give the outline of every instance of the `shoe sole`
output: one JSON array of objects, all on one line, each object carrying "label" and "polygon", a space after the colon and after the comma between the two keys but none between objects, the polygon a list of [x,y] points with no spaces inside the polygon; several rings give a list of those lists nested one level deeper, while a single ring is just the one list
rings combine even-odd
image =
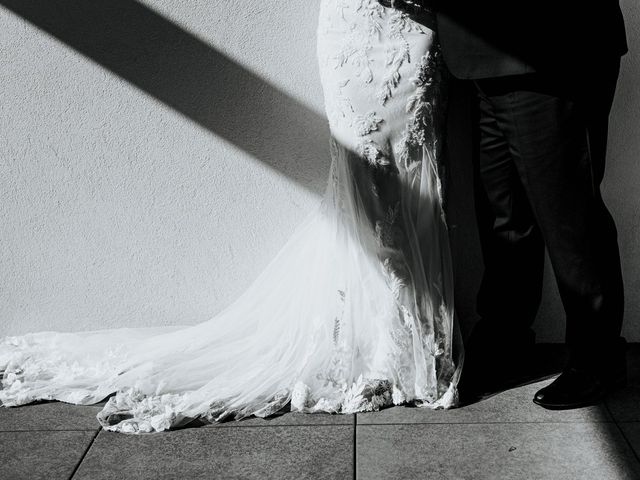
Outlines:
[{"label": "shoe sole", "polygon": [[547,404],[543,402],[537,401],[534,397],[533,403],[544,408],[548,410],[565,410],[581,408],[594,405],[598,403],[603,400],[606,394],[602,394],[596,398],[580,402],[573,403],[567,404]]}]

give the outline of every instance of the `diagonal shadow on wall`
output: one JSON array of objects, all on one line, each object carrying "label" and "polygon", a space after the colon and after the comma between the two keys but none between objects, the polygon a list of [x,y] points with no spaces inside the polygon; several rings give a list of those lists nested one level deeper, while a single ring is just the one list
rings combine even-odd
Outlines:
[{"label": "diagonal shadow on wall", "polygon": [[273,86],[172,22],[134,0],[0,0],[0,4],[208,130],[230,142],[310,190],[320,192],[325,184],[328,167],[328,124],[325,118],[282,91]]}]

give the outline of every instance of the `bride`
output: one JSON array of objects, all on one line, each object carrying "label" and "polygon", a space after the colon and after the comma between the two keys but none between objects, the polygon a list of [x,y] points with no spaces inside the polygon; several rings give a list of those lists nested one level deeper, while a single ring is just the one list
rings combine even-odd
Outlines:
[{"label": "bride", "polygon": [[441,154],[445,114],[445,82],[436,34],[428,26],[433,14],[417,7],[385,5],[374,0],[321,0],[317,39],[317,52],[331,136],[331,173],[323,200],[246,292],[229,307],[205,323],[187,327],[120,329],[73,333],[43,332],[5,338],[0,342],[1,404],[9,407],[44,399],[89,405],[110,397],[97,419],[106,429],[129,433],[146,433],[183,425],[195,419],[210,421],[270,416],[288,406],[294,411],[344,413],[378,410],[383,407],[407,403],[432,408],[456,406],[461,348],[453,311],[452,269],[443,205]]}]

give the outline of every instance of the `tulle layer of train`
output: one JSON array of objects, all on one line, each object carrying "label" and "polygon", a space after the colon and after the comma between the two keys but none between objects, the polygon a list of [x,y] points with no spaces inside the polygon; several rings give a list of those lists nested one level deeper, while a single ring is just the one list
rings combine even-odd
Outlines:
[{"label": "tulle layer of train", "polygon": [[[206,322],[194,326],[157,328],[120,329],[73,333],[44,332],[4,338],[0,344],[0,369],[2,373],[0,400],[4,406],[14,406],[45,399],[81,404],[94,404],[113,394],[97,418],[106,429],[134,433],[153,432],[179,426],[197,418],[213,421],[250,416],[270,416],[289,404],[293,411],[343,413],[376,410],[388,405],[410,402],[435,409],[455,406],[459,361],[455,357],[453,313],[444,302],[423,310],[431,294],[425,290],[407,306],[398,302],[398,286],[379,257],[379,242],[374,231],[333,204],[334,192],[329,191],[317,212],[310,216],[247,291],[227,309]],[[443,234],[436,232],[426,240],[434,251],[442,253]],[[441,290],[442,275],[429,281]]]}]

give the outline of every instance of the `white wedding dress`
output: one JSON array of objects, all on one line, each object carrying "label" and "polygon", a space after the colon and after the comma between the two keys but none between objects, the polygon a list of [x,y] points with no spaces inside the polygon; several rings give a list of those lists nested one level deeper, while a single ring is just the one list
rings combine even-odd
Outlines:
[{"label": "white wedding dress", "polygon": [[388,405],[407,403],[432,408],[447,408],[456,405],[461,349],[453,312],[452,270],[440,179],[444,121],[444,97],[440,56],[434,32],[398,10],[382,6],[374,0],[321,0],[317,50],[331,137],[332,167],[327,189],[319,209],[309,216],[251,287],[232,305],[208,321],[188,327],[121,329],[74,333],[41,332],[1,339],[0,368],[3,372],[0,395],[3,406],[15,406],[46,398],[78,404],[93,404],[111,396],[97,418],[106,429],[130,433],[160,431],[199,419],[207,421],[271,415],[289,405],[292,411],[346,413],[377,410]]}]

